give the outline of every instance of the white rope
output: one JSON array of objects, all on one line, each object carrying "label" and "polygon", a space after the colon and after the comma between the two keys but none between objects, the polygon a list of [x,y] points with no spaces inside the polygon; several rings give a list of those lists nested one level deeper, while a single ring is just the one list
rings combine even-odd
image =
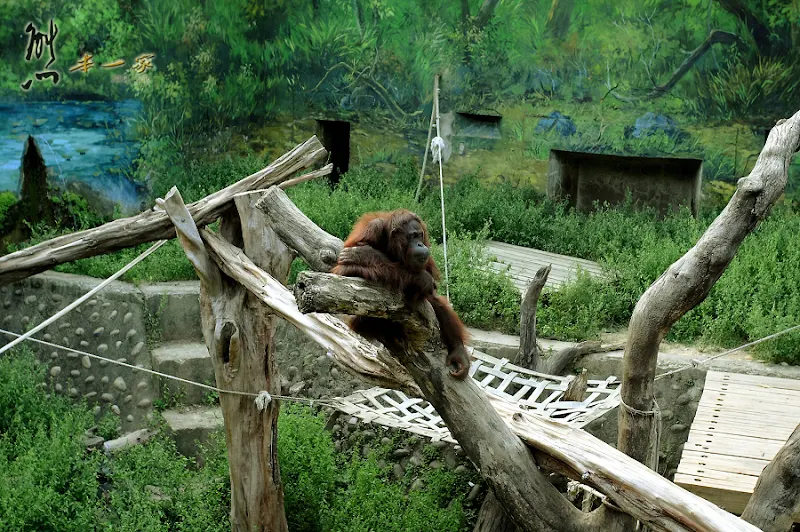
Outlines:
[{"label": "white rope", "polygon": [[702,360],[694,360],[690,363],[682,367],[664,373],[656,376],[654,380],[659,380],[668,376],[705,364],[714,360],[752,346],[756,345],[763,342],[789,333],[794,331],[800,329],[800,325],[796,325],[786,329],[732,349],[707,358]]},{"label": "white rope", "polygon": [[[324,405],[328,405],[325,401],[280,395],[273,395],[264,390],[257,393],[221,389],[216,387],[185,379],[172,375],[122,362],[80,350],[34,338],[29,337],[25,339],[53,348],[59,349],[132,369],[134,371],[138,371],[195,386],[219,393],[235,395],[247,396],[255,398],[256,407],[261,411],[274,399],[286,400],[300,402],[305,402],[313,405],[315,403]],[[21,341],[23,336],[0,328],[0,333],[15,337]]]},{"label": "white rope", "polygon": [[39,324],[16,339],[5,345],[0,348],[0,355],[33,335],[59,319],[101,290],[135,266],[167,242],[164,240],[160,240],[144,252],[134,259],[113,275],[73,302],[49,318]]},{"label": "white rope", "polygon": [[438,160],[439,166],[440,195],[442,222],[442,231],[444,258],[446,297],[449,303],[450,300],[449,293],[449,265],[447,249],[447,242],[445,216],[444,187],[443,184],[443,155],[446,145],[441,136],[440,127],[440,113],[438,101],[438,85],[437,83],[434,103],[436,120],[436,136],[431,143],[431,148],[434,160]]}]

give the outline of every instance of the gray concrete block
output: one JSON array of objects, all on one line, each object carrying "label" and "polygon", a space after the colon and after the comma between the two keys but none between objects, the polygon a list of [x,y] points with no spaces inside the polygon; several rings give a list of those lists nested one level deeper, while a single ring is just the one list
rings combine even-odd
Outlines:
[{"label": "gray concrete block", "polygon": [[150,332],[161,342],[188,341],[202,342],[203,338],[200,318],[199,297],[200,288],[199,281],[178,281],[139,285],[139,288],[144,297],[145,307],[149,315],[155,319],[150,320],[156,329]]},{"label": "gray concrete block", "polygon": [[[152,369],[160,372],[203,384],[214,385],[215,380],[212,362],[205,344],[199,343],[167,343],[153,350],[151,358]],[[185,405],[202,404],[209,391],[203,388],[159,377],[158,392],[164,399],[168,394],[177,398],[179,402]]]},{"label": "gray concrete block", "polygon": [[216,431],[224,428],[223,414],[219,407],[205,407],[193,406],[172,410],[166,410],[161,414],[167,425],[167,429],[175,441],[177,449],[183,456],[197,457],[199,449],[198,443],[203,444],[207,443],[211,435]]}]

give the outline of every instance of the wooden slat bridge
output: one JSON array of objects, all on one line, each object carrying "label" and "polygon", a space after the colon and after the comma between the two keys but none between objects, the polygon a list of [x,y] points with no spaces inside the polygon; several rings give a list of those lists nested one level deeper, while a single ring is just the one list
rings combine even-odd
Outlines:
[{"label": "wooden slat bridge", "polygon": [[580,269],[594,276],[603,276],[602,268],[597,263],[587,260],[509,244],[495,241],[486,241],[486,252],[492,260],[491,268],[497,271],[502,271],[510,267],[508,273],[522,294],[526,292],[528,285],[540,268],[551,264],[551,271],[545,286],[553,288],[558,287],[576,276],[576,272]]},{"label": "wooden slat bridge", "polygon": [[708,371],[704,390],[673,482],[735,514],[741,514],[754,490],[758,478],[763,470],[786,442],[800,420],[800,380]]}]

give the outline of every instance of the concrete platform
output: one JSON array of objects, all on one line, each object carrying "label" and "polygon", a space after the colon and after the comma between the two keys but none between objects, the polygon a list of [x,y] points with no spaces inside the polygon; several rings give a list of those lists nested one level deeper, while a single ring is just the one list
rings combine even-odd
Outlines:
[{"label": "concrete platform", "polygon": [[162,415],[167,424],[168,428],[176,443],[177,450],[185,456],[196,457],[198,453],[198,443],[206,443],[213,432],[222,429],[225,425],[220,407],[210,407],[192,406],[173,410],[165,410]]}]

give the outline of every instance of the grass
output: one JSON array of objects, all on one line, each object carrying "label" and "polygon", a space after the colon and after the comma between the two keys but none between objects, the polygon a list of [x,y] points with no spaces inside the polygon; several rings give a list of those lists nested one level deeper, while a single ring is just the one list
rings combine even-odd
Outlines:
[{"label": "grass", "polygon": [[[229,531],[230,486],[224,436],[218,433],[202,451],[203,466],[177,453],[173,441],[162,436],[109,457],[101,452],[85,450],[82,434],[96,422],[88,407],[51,393],[44,366],[37,363],[30,349],[16,349],[0,360],[0,530],[33,531],[45,530],[74,531]],[[324,430],[324,418],[307,407],[291,406],[282,410],[278,426],[278,447],[288,523],[292,532],[385,530],[391,532],[430,529],[455,532],[467,529],[471,514],[462,508],[462,500],[476,474],[458,474],[448,471],[419,472],[427,487],[408,493],[411,477],[398,482],[388,480],[391,472],[384,464],[391,448],[384,446],[367,455],[336,455],[330,433]]]}]

